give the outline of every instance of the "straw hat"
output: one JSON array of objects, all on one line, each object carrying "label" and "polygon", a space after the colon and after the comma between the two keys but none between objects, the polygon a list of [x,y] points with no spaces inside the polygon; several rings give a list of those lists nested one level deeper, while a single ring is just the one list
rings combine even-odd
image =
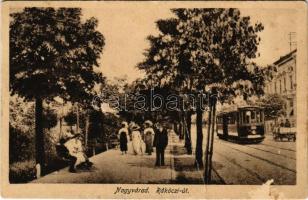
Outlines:
[{"label": "straw hat", "polygon": [[128,127],[128,123],[125,121],[124,120],[121,124],[122,126],[127,127]]},{"label": "straw hat", "polygon": [[136,123],[132,121],[129,123],[129,127],[132,128],[135,124]]},{"label": "straw hat", "polygon": [[136,124],[135,124],[133,125],[132,126],[132,130],[139,130],[140,128],[140,126]]},{"label": "straw hat", "polygon": [[149,127],[153,126],[153,123],[149,120],[147,120],[143,123],[146,125],[151,126]]}]

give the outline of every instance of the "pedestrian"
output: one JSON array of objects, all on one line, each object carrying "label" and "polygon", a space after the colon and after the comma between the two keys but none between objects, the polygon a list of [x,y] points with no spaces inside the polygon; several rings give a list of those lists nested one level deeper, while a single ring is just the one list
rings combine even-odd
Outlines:
[{"label": "pedestrian", "polygon": [[134,154],[137,155],[141,154],[141,144],[142,140],[140,130],[139,132],[140,128],[137,124],[133,124],[131,128],[132,130],[132,145]]},{"label": "pedestrian", "polygon": [[118,133],[120,142],[120,149],[122,153],[123,156],[124,153],[127,154],[127,150],[128,150],[127,144],[129,139],[128,136],[129,138],[128,131],[128,123],[126,122],[122,122],[122,128],[120,129]]},{"label": "pedestrian", "polygon": [[163,166],[165,165],[164,160],[164,156],[165,150],[168,144],[168,134],[167,129],[166,129],[164,124],[158,124],[157,128],[155,132],[154,141],[153,143],[156,148],[156,161],[155,166]]},{"label": "pedestrian", "polygon": [[280,121],[280,127],[284,127],[284,120],[282,118]]},{"label": "pedestrian", "polygon": [[131,121],[128,126],[129,136],[129,140],[132,141],[132,130],[133,132],[132,127],[135,125],[137,124],[133,121]]},{"label": "pedestrian", "polygon": [[146,149],[145,152],[149,155],[151,155],[153,151],[153,138],[155,133],[154,132],[153,127],[152,129],[153,124],[150,120],[146,120],[148,121],[145,121],[144,126],[145,126],[144,133],[144,140],[146,145]]},{"label": "pedestrian", "polygon": [[74,134],[72,138],[67,141],[64,145],[68,150],[70,156],[74,158],[72,158],[73,161],[70,166],[69,169],[70,172],[76,172],[76,167],[84,163],[87,168],[91,167],[93,164],[93,163],[89,161],[88,157],[85,155],[84,150],[82,144],[82,135],[78,133],[76,134]]},{"label": "pedestrian", "polygon": [[288,128],[292,127],[291,126],[289,119],[286,119],[285,124],[284,126]]}]

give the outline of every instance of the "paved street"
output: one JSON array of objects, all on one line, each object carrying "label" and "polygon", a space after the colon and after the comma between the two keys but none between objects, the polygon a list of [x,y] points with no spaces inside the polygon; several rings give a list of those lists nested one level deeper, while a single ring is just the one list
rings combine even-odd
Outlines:
[{"label": "paved street", "polygon": [[[155,167],[155,152],[151,156],[145,155],[136,156],[130,151],[126,155],[122,155],[118,149],[113,149],[95,156],[90,159],[94,164],[94,168],[90,171],[82,171],[75,174],[69,173],[67,168],[53,173],[34,181],[36,183],[145,183],[152,184],[150,183],[197,184],[203,184],[203,171],[194,169],[194,155],[187,155],[184,147],[184,141],[180,141],[176,135],[172,133],[169,138],[169,144],[166,151],[166,166],[162,167]],[[266,139],[261,144],[251,144],[247,145],[237,144],[215,138],[214,143],[213,165],[214,169],[213,178],[213,184],[263,184],[268,180],[273,179],[275,184],[296,184],[296,155],[294,142],[277,142],[273,140],[271,135],[267,135]],[[192,126],[192,138],[193,152],[195,147],[195,126]],[[129,150],[133,149],[129,143]],[[204,138],[204,148],[206,143]],[[206,134],[206,128],[203,133]]]},{"label": "paved street", "polygon": [[[203,171],[194,169],[194,155],[186,155],[186,152],[184,148],[184,141],[179,141],[178,137],[173,132],[169,138],[169,143],[166,151],[165,160],[166,167],[155,167],[155,152],[151,156],[145,155],[135,156],[130,150],[127,155],[122,155],[118,149],[114,150],[114,149],[99,154],[91,158],[91,160],[94,164],[94,168],[90,171],[83,171],[76,173],[69,173],[67,168],[61,170],[45,176],[37,180],[33,181],[33,183],[127,183],[137,183],[158,184],[162,183],[169,184],[167,183],[178,184],[203,184]],[[222,183],[217,174],[213,173],[213,183],[220,184]],[[129,143],[128,149],[131,150],[131,143]]]},{"label": "paved street", "polygon": [[[272,135],[266,135],[265,140],[259,144],[251,144],[247,145],[237,144],[215,138],[214,143],[214,153],[213,158],[214,168],[223,179],[226,184],[261,184],[270,179],[274,180],[274,184],[296,184],[296,142],[277,142],[273,140]],[[192,126],[192,134],[193,148],[195,145],[195,126]],[[206,143],[205,136],[204,138],[204,148]],[[204,134],[206,135],[206,129],[204,129]]]}]

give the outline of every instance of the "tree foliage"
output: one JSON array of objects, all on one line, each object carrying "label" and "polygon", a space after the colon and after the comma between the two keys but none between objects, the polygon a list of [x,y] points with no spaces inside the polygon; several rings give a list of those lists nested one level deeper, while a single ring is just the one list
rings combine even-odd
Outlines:
[{"label": "tree foliage", "polygon": [[138,67],[146,72],[148,79],[161,85],[168,84],[176,88],[180,87],[182,91],[188,91],[204,89],[207,86],[214,85],[220,89],[222,102],[227,97],[238,95],[235,91],[241,91],[244,95],[259,94],[263,93],[263,84],[264,80],[262,71],[251,59],[256,58],[257,54],[257,47],[261,39],[257,33],[263,30],[263,25],[259,23],[252,25],[249,17],[242,17],[238,9],[210,9],[173,9],[172,12],[177,16],[174,18],[157,21],[157,26],[160,32],[159,36],[149,36],[150,47],[145,53],[146,58],[144,62],[140,63]]},{"label": "tree foliage", "polygon": [[96,30],[98,22],[95,18],[91,18],[83,22],[81,16],[81,9],[77,8],[61,8],[57,9],[51,8],[26,8],[21,12],[11,13],[10,32],[10,88],[12,93],[17,93],[29,100],[36,97],[51,99],[56,96],[61,96],[63,99],[77,101],[83,100],[90,96],[95,83],[101,82],[103,78],[101,73],[95,73],[93,67],[98,66],[98,61],[104,45],[104,38],[102,34]]},{"label": "tree foliage", "polygon": [[264,113],[266,121],[267,120],[271,120],[276,119],[281,116],[285,115],[285,109],[286,101],[281,95],[277,94],[269,94],[264,96],[256,103],[258,104],[262,107],[264,108]]}]

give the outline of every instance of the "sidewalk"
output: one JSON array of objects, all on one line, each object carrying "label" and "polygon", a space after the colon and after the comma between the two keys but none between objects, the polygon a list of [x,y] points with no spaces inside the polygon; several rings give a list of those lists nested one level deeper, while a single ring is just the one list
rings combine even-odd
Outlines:
[{"label": "sidewalk", "polygon": [[[174,164],[174,169],[176,173],[176,179],[174,183],[179,184],[204,184],[204,176],[203,178],[204,173],[204,169],[199,169],[197,170],[194,164],[195,164],[195,160],[194,149],[193,150],[193,155],[188,155],[186,154],[186,150],[184,146],[184,140],[180,141],[176,135],[173,135],[172,140],[173,144],[172,142],[173,151],[171,151],[172,156],[173,154]],[[224,180],[217,173],[215,169],[214,170],[213,168],[212,175],[212,184],[224,184]],[[215,167],[217,163],[213,161],[213,167],[216,168]]]},{"label": "sidewalk", "polygon": [[[33,181],[32,183],[110,183],[143,184],[203,184],[203,170],[196,170],[194,167],[194,155],[186,155],[183,142],[178,140],[178,136],[172,133],[169,137],[169,143],[165,155],[165,166],[161,167],[155,167],[155,151],[151,156],[147,155],[142,155],[135,156],[131,151],[131,142],[128,146],[129,150],[127,155],[121,155],[120,149],[114,149],[101,153],[89,159],[94,163],[94,167],[89,171],[80,171],[77,173],[69,173],[67,167],[61,170],[50,174]],[[214,183],[222,183],[217,176],[213,173]]]}]

